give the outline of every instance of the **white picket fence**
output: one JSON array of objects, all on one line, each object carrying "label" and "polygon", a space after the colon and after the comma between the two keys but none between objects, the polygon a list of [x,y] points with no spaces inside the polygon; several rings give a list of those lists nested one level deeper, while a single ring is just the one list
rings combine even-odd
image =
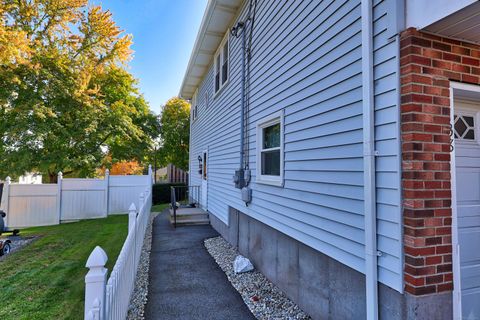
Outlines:
[{"label": "white picket fence", "polygon": [[149,167],[149,174],[137,176],[110,176],[108,170],[104,179],[71,179],[63,178],[60,172],[57,184],[11,184],[8,177],[5,182],[0,209],[7,211],[6,226],[16,228],[51,225],[58,224],[62,221],[98,218],[105,217],[110,214],[127,213],[131,202],[138,204],[138,195],[153,184],[153,173]]},{"label": "white picket fence", "polygon": [[139,211],[134,203],[131,204],[129,212],[128,234],[107,282],[107,275],[108,271],[105,267],[108,257],[104,250],[98,246],[93,250],[88,259],[86,265],[89,270],[85,278],[85,309],[84,318],[90,320],[121,320],[125,319],[128,311],[130,298],[133,291],[144,238],[150,214],[152,203],[152,199],[151,188],[147,188],[144,193],[141,193],[139,200]]}]

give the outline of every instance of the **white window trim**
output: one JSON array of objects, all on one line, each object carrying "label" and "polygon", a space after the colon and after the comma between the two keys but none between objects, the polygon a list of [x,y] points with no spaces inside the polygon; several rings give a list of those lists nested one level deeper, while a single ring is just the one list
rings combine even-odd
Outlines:
[{"label": "white window trim", "polygon": [[[277,186],[284,186],[284,119],[283,110],[272,114],[262,119],[257,122],[257,132],[256,163],[256,182],[262,184]],[[279,123],[280,125],[280,176],[264,175],[261,174],[261,157],[263,137],[263,128],[273,125]]]},{"label": "white window trim", "polygon": [[[231,53],[230,55],[231,50],[230,33],[231,32],[227,31],[226,35],[225,35],[216,51],[214,55],[214,68],[213,83],[214,99],[223,89],[223,88],[227,86],[230,80],[230,71],[231,59],[230,61]],[[228,55],[227,76],[227,80],[222,85],[222,68],[224,60],[223,49],[224,45],[228,40]],[[220,54],[220,66],[219,85],[219,89],[215,92],[215,85],[217,65],[217,58]]]}]

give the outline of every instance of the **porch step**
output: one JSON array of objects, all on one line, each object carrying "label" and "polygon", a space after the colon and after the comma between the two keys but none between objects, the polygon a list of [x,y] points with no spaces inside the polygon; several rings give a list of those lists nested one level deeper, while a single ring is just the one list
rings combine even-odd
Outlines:
[{"label": "porch step", "polygon": [[[198,208],[178,208],[176,211],[177,220],[176,218],[177,225],[205,225],[210,223],[208,213],[202,209]],[[173,209],[170,209],[170,221],[173,225],[174,221]]]}]

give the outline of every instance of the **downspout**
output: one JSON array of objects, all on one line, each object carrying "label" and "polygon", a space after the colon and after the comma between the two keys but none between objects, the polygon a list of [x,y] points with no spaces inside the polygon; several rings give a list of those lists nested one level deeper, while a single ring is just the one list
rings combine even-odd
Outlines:
[{"label": "downspout", "polygon": [[363,82],[362,91],[363,105],[363,140],[364,182],[364,199],[365,239],[365,264],[366,286],[366,314],[368,320],[378,320],[378,296],[377,273],[377,237],[376,214],[376,196],[375,173],[375,146],[374,123],[374,103],[373,62],[373,45],[372,0],[361,0],[362,32],[362,74]]}]

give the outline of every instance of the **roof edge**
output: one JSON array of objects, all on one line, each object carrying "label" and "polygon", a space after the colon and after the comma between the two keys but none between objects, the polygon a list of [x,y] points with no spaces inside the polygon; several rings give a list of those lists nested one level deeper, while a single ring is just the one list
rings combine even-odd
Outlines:
[{"label": "roof edge", "polygon": [[[187,81],[191,75],[192,70],[195,66],[197,56],[201,49],[200,49],[204,43],[206,34],[213,27],[220,28],[225,32],[228,30],[229,24],[223,25],[224,24],[215,23],[212,19],[213,15],[218,11],[225,10],[226,7],[231,8],[228,10],[235,10],[235,14],[231,13],[233,17],[236,17],[240,8],[244,1],[245,0],[209,0],[201,22],[200,26],[189,60],[182,82],[179,93],[179,97],[186,99],[191,99],[194,94],[186,91]],[[210,62],[213,57],[214,54],[211,54]],[[204,78],[205,73],[200,78]],[[217,48],[214,49],[213,52],[215,52]]]}]

